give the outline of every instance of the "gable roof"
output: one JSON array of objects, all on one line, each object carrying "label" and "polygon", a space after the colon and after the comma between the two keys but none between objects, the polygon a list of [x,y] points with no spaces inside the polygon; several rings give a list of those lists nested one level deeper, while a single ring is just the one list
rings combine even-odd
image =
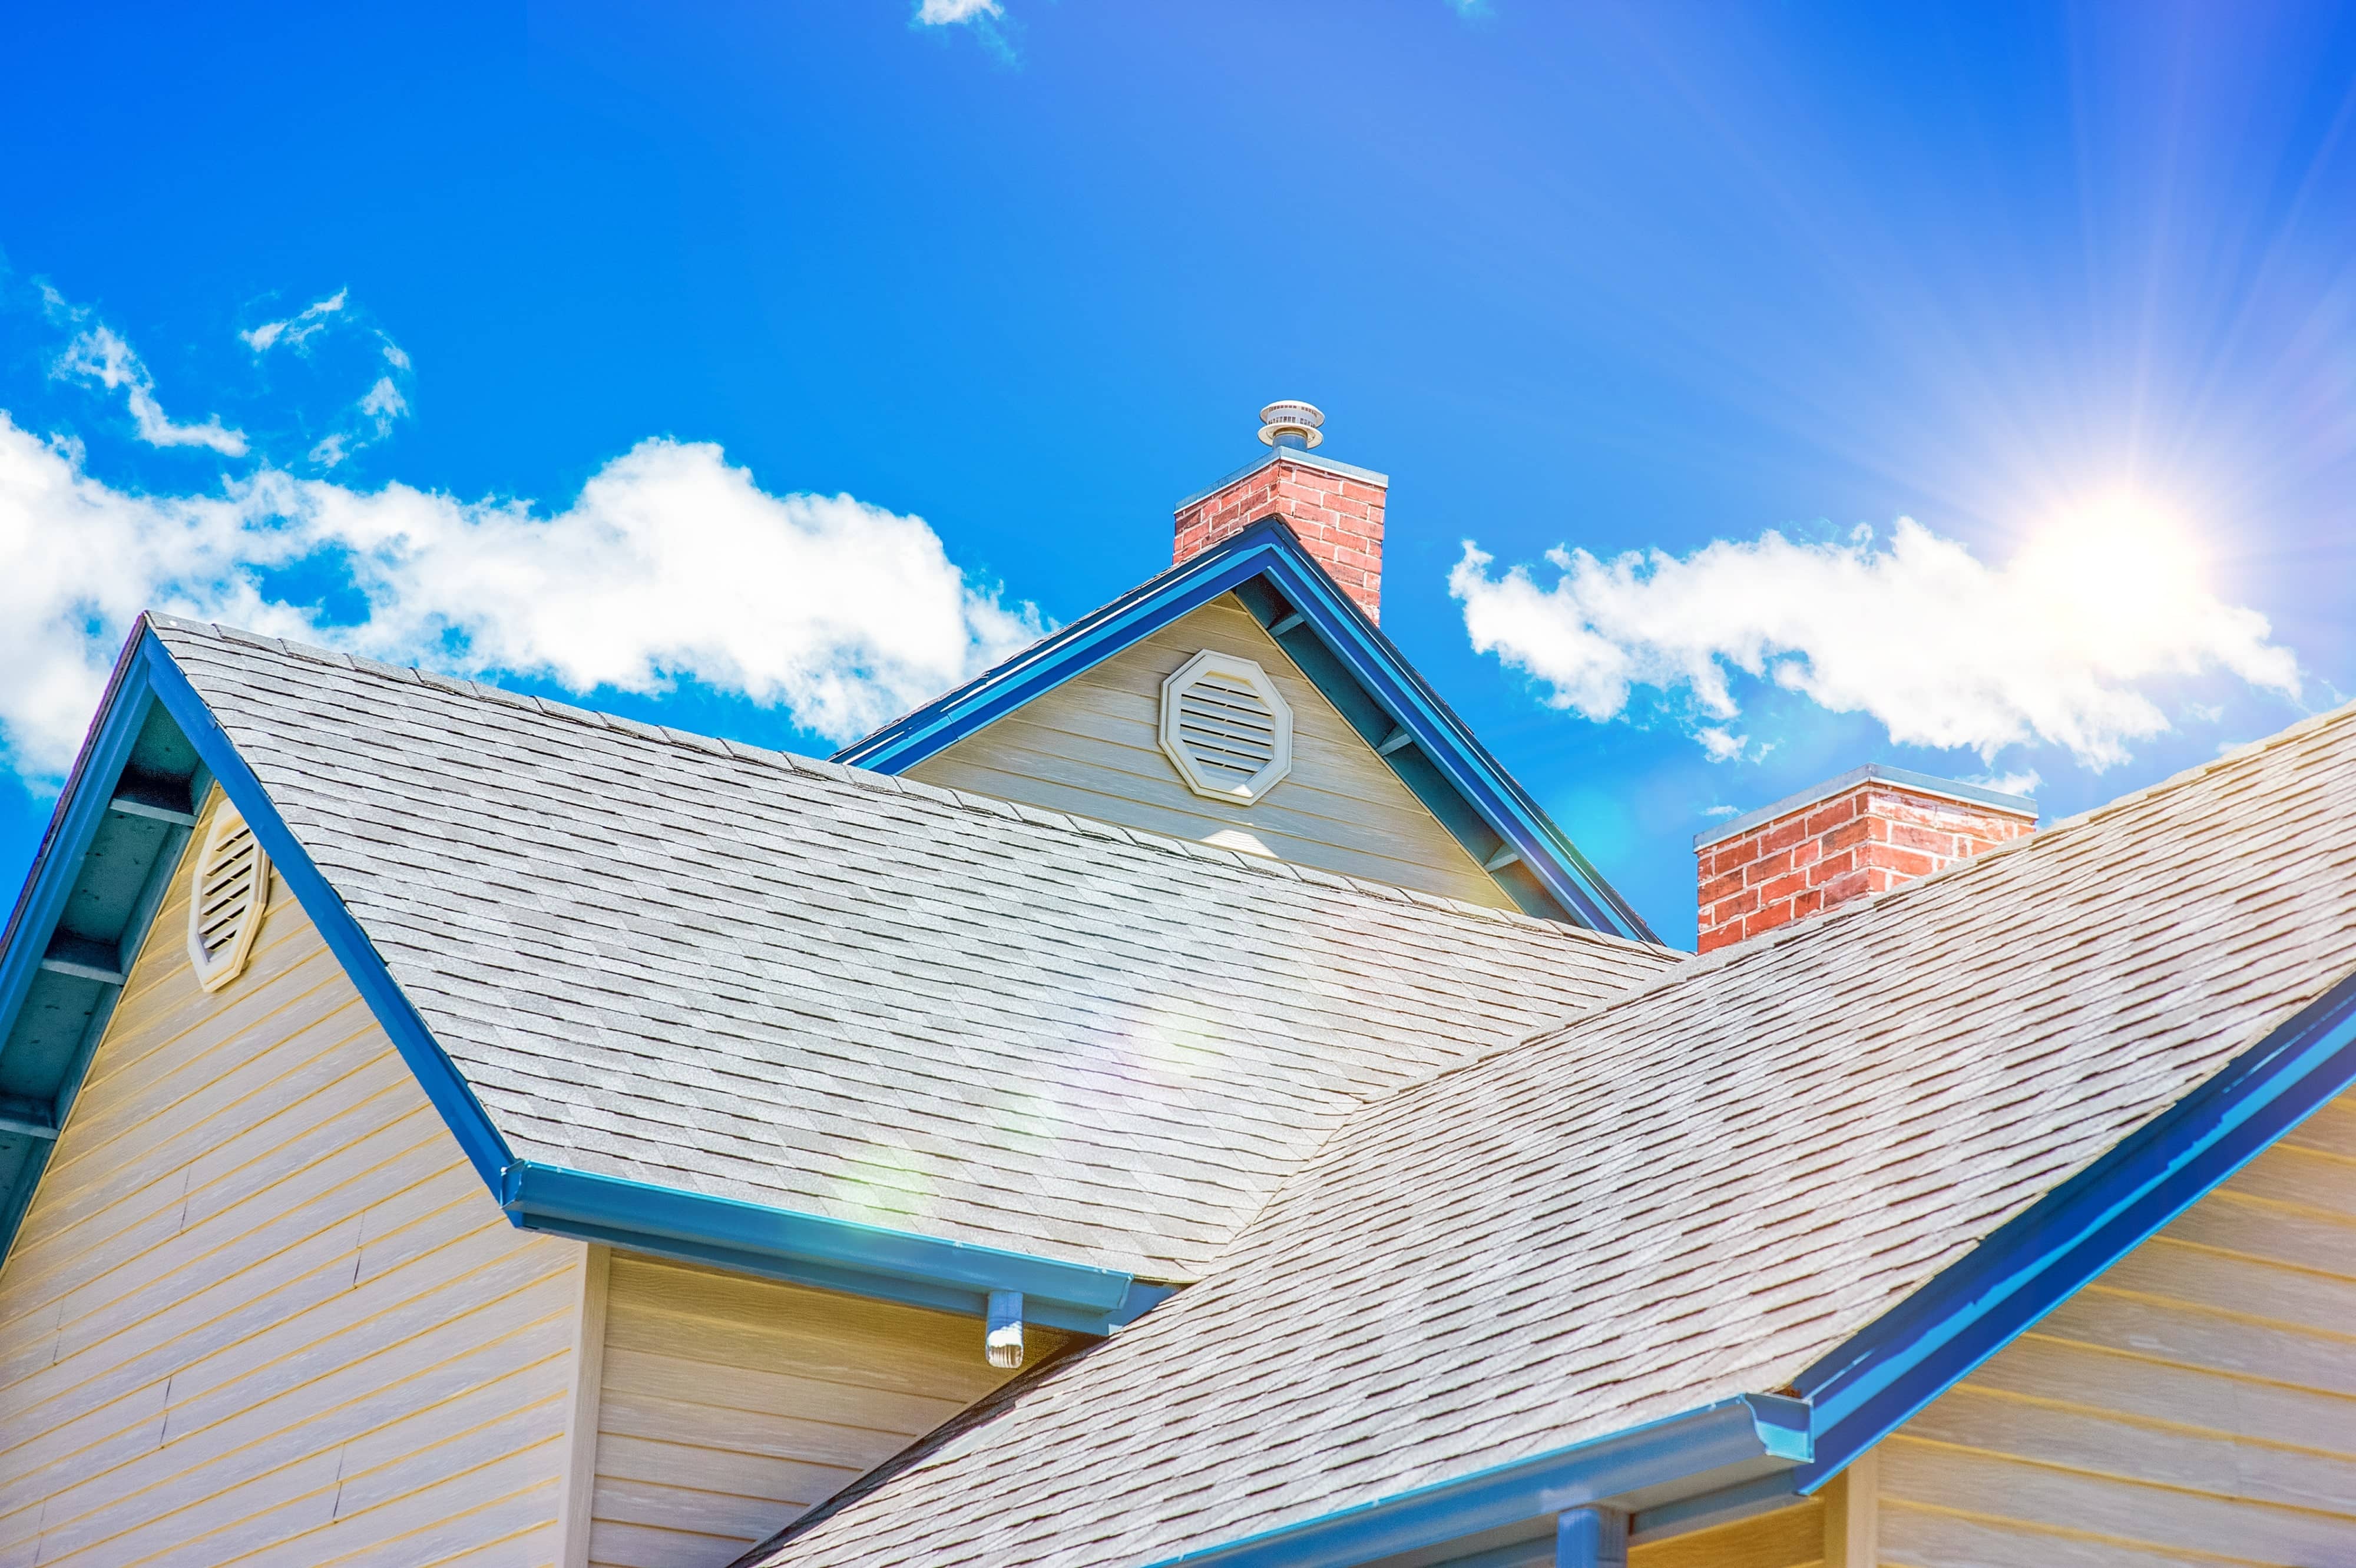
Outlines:
[{"label": "gable roof", "polygon": [[1343,1564],[1527,1538],[1576,1502],[1694,1509],[1815,1484],[2356,1077],[2356,717],[2351,708],[1887,896],[1681,967],[1576,1019],[1366,1106],[1281,1190],[1205,1283],[1042,1376],[984,1421],[926,1447],[862,1494],[794,1525],[746,1563]]},{"label": "gable roof", "polygon": [[1364,739],[1472,855],[1526,910],[1645,942],[1658,941],[1649,928],[1419,675],[1394,645],[1300,544],[1282,520],[1271,516],[1186,560],[958,688],[836,754],[835,760],[896,775],[1212,600],[1232,592]]},{"label": "gable roof", "polygon": [[155,618],[125,658],[126,682],[155,692],[231,795],[518,1223],[976,1314],[988,1288],[1025,1290],[1033,1321],[1098,1332],[1159,1296],[1134,1283],[1191,1280],[1357,1100],[1585,1006],[1680,956],[1568,927],[622,720],[211,628]]}]

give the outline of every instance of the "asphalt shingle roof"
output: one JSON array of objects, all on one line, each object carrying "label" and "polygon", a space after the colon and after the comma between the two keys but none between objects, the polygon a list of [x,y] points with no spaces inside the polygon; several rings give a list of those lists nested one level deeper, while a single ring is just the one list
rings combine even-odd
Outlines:
[{"label": "asphalt shingle roof", "polygon": [[1203,1283],[1033,1382],[988,1418],[966,1423],[838,1508],[788,1529],[761,1561],[808,1568],[913,1563],[1072,1568],[1142,1563],[1299,1522],[1747,1392],[1772,1392],[2356,968],[2356,710],[2345,710],[1909,887],[1675,970],[1575,1020],[1365,1106],[1291,1179]]},{"label": "asphalt shingle roof", "polygon": [[1615,994],[1681,955],[1543,921],[537,701],[512,693],[159,617],[155,628],[519,1157],[1179,1281],[1193,1279],[1355,1104]]}]

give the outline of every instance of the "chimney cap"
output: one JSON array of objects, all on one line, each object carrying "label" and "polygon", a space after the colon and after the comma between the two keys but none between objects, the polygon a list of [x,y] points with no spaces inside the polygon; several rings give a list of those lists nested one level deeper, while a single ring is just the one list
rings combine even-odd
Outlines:
[{"label": "chimney cap", "polygon": [[1939,797],[2036,821],[2040,811],[2033,797],[1879,764],[1867,764],[1766,806],[1735,817],[1694,838],[1696,853],[1860,786],[1879,781],[1917,793]]},{"label": "chimney cap", "polygon": [[1313,405],[1301,400],[1280,400],[1264,406],[1259,412],[1261,426],[1258,436],[1263,444],[1272,446],[1284,446],[1313,450],[1323,439],[1321,429],[1325,415]]}]

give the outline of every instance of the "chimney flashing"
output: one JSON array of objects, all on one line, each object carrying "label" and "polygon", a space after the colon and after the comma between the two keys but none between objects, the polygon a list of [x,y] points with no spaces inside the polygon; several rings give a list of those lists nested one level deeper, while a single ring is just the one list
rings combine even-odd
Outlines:
[{"label": "chimney flashing", "polygon": [[1173,510],[1182,510],[1209,498],[1278,463],[1289,463],[1387,489],[1390,476],[1339,461],[1303,448],[1279,446],[1214,484],[1178,501]]},{"label": "chimney flashing", "polygon": [[1869,782],[1885,783],[1917,793],[1946,799],[2036,821],[2040,811],[2032,798],[1879,764],[1868,764],[1766,806],[1733,818],[1693,840],[1697,853]]}]

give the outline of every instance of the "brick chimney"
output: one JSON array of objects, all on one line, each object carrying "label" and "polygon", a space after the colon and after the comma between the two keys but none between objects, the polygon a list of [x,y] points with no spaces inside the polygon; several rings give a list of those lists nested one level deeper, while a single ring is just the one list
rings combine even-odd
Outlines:
[{"label": "brick chimney", "polygon": [[1697,839],[1700,952],[1706,952],[1913,880],[2035,830],[2038,810],[2029,798],[1870,764],[1731,822]]},{"label": "brick chimney", "polygon": [[1180,503],[1176,510],[1173,564],[1181,563],[1270,514],[1283,519],[1308,551],[1372,619],[1379,619],[1383,524],[1388,476],[1312,455],[1321,443],[1323,414],[1310,404],[1287,400],[1262,409],[1260,439],[1273,449],[1265,458]]}]

